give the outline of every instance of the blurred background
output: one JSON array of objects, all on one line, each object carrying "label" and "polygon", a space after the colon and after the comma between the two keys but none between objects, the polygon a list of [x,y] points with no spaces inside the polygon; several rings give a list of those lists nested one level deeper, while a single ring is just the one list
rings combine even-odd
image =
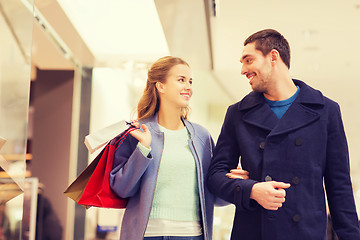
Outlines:
[{"label": "blurred background", "polygon": [[[360,85],[360,0],[322,0],[316,1],[270,0],[113,0],[0,0],[0,183],[0,239],[43,239],[47,239],[48,229],[60,239],[118,239],[120,222],[124,210],[85,209],[66,198],[63,192],[96,155],[89,155],[83,142],[86,135],[124,119],[129,120],[134,118],[135,108],[145,86],[147,70],[153,61],[167,54],[184,58],[191,65],[194,81],[190,120],[201,124],[209,129],[216,143],[227,107],[244,97],[251,89],[246,78],[240,74],[241,65],[239,61],[244,40],[251,34],[261,29],[270,28],[276,29],[288,39],[292,50],[291,73],[293,77],[304,81],[339,103],[341,108],[350,151],[351,171],[356,203],[360,207],[360,116],[356,101]],[[229,239],[234,211],[233,205],[216,209],[214,224],[214,239]]]}]

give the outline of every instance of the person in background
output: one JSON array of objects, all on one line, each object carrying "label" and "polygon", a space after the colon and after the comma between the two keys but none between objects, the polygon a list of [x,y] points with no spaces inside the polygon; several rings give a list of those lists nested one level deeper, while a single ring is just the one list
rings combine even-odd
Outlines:
[{"label": "person in background", "polygon": [[145,90],[138,104],[138,120],[133,122],[137,129],[130,134],[120,146],[115,153],[113,169],[110,175],[110,185],[113,191],[120,197],[129,199],[124,216],[121,230],[120,239],[124,240],[159,239],[205,240],[212,240],[213,211],[215,198],[209,191],[205,184],[205,179],[212,155],[213,141],[208,131],[203,127],[195,123],[188,121],[189,103],[193,93],[192,86],[193,81],[189,65],[180,58],[168,56],[159,59],[153,63],[148,72],[148,77]]},{"label": "person in background", "polygon": [[[253,91],[246,96],[239,102],[232,105],[228,108],[219,138],[214,150],[214,154],[207,178],[207,186],[211,192],[236,206],[236,210],[231,239],[265,240],[326,240],[327,219],[325,193],[325,186],[333,227],[339,239],[360,239],[360,234],[350,175],[348,147],[341,117],[339,105],[300,80],[292,79],[289,72],[290,64],[290,48],[286,39],[278,32],[272,29],[266,29],[253,34],[245,40],[244,47],[240,61],[242,65],[241,73],[248,78]],[[238,166],[239,156],[243,169],[249,171],[249,179],[238,179],[230,170]]]}]

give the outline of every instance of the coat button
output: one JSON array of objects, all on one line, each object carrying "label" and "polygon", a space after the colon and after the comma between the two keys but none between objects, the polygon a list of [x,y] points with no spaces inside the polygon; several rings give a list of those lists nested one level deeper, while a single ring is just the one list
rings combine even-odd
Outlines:
[{"label": "coat button", "polygon": [[240,190],[240,186],[237,186],[236,188],[236,192],[240,192],[241,188]]},{"label": "coat button", "polygon": [[265,147],[265,142],[261,142],[259,146],[261,150],[262,148],[262,151]]},{"label": "coat button", "polygon": [[295,145],[297,146],[301,146],[303,143],[303,142],[302,138],[297,138],[295,141]]},{"label": "coat button", "polygon": [[300,180],[299,177],[296,176],[292,178],[292,183],[296,185],[299,184]]},{"label": "coat button", "polygon": [[292,219],[294,222],[300,222],[301,218],[301,216],[299,214],[295,214]]},{"label": "coat button", "polygon": [[272,181],[272,180],[271,176],[267,175],[265,178],[265,180],[266,182],[271,181]]}]

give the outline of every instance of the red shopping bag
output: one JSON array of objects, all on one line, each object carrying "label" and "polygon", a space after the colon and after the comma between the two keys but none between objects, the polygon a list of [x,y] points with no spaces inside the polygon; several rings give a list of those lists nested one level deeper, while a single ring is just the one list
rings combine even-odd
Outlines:
[{"label": "red shopping bag", "polygon": [[69,187],[65,192],[65,194],[86,208],[92,207],[113,208],[125,208],[127,203],[127,199],[119,198],[111,189],[109,183],[109,176],[112,169],[114,156],[116,150],[131,131],[135,130],[135,128],[131,127],[110,141],[100,153],[93,161],[79,176]]}]

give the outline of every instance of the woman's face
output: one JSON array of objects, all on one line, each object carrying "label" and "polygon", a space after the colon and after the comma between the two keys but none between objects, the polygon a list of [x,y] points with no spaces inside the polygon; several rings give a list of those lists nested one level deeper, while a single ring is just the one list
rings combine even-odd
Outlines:
[{"label": "woman's face", "polygon": [[190,68],[186,65],[182,64],[179,64],[172,67],[168,73],[166,79],[165,83],[158,82],[158,86],[157,87],[161,98],[161,102],[173,105],[174,107],[181,108],[188,107],[190,99],[192,95],[192,81],[191,72]]}]

